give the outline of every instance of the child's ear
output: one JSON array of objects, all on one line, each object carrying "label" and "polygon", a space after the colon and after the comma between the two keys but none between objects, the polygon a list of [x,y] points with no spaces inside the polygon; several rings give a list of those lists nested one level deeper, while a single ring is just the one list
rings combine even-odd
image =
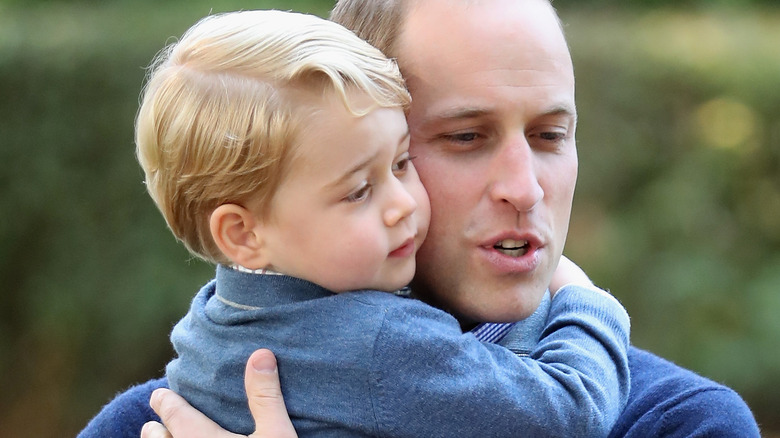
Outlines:
[{"label": "child's ear", "polygon": [[234,263],[249,269],[262,269],[270,265],[262,236],[262,224],[251,211],[237,204],[223,204],[216,208],[210,216],[210,229],[212,237],[220,250]]}]

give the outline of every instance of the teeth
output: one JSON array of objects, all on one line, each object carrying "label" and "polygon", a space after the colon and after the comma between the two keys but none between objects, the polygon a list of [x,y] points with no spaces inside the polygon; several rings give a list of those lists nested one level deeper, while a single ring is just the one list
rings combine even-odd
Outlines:
[{"label": "teeth", "polygon": [[497,243],[493,248],[500,249],[519,249],[526,246],[529,243],[525,240],[521,241],[509,239],[505,239]]},{"label": "teeth", "polygon": [[506,255],[513,257],[518,257],[525,254],[527,252],[528,241],[521,241],[510,239],[504,239],[493,246],[500,252]]}]

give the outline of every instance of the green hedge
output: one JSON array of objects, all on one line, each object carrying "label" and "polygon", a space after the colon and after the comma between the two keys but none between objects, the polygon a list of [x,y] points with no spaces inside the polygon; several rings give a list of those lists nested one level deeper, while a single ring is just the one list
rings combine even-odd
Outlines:
[{"label": "green hedge", "polygon": [[641,12],[563,12],[574,57],[578,88],[580,179],[567,252],[604,286],[610,288],[626,305],[632,318],[632,341],[737,389],[750,403],[764,426],[777,429],[780,397],[767,389],[780,384],[780,350],[776,349],[780,318],[780,147],[780,9],[737,10],[724,8],[701,12],[660,9]]},{"label": "green hedge", "polygon": [[[557,0],[575,57],[578,84],[580,176],[567,253],[624,302],[632,316],[634,342],[740,390],[764,424],[771,427],[780,398],[773,389],[780,381],[776,333],[780,332],[780,250],[780,86],[780,11],[773,9],[672,10],[653,8],[641,11],[576,9]],[[145,66],[163,45],[209,11],[270,7],[327,13],[330,1],[136,2],[99,3],[34,2],[0,4],[0,205],[5,217],[0,223],[0,274],[6,287],[0,307],[0,436],[72,436],[115,393],[131,384],[159,375],[172,354],[166,334],[185,311],[195,290],[213,274],[213,268],[192,259],[171,236],[145,192],[133,149],[132,126]]]}]

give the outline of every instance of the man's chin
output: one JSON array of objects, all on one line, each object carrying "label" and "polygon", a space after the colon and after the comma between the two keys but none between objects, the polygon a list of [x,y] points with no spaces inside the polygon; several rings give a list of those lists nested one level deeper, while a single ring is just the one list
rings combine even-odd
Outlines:
[{"label": "man's chin", "polygon": [[473,325],[484,322],[514,322],[522,320],[533,314],[540,304],[546,292],[546,287],[526,282],[515,282],[511,285],[503,284],[493,284],[489,281],[480,281],[473,285],[464,287],[464,282],[460,281],[459,288],[452,287],[455,283],[446,289],[446,294],[439,291],[434,291],[418,278],[413,279],[411,286],[413,296],[433,306],[452,314],[464,326]]},{"label": "man's chin", "polygon": [[[500,323],[515,322],[523,320],[532,315],[538,308],[545,293],[542,293],[537,296],[531,297],[525,297],[521,300],[508,302],[503,302],[500,300],[494,300],[482,306],[474,306],[472,302],[468,302],[454,303],[450,305],[449,313],[453,314],[460,323],[462,328],[468,327],[472,327],[479,323],[488,322]],[[487,297],[480,297],[484,301]]]}]

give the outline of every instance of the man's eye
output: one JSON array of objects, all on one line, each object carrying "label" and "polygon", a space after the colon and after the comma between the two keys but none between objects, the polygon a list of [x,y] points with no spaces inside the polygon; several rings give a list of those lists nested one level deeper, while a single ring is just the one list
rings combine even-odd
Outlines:
[{"label": "man's eye", "polygon": [[568,144],[567,141],[569,138],[569,132],[562,130],[552,130],[550,131],[540,131],[529,136],[529,141],[531,141],[534,147],[553,152],[558,152]]},{"label": "man's eye", "polygon": [[565,139],[566,138],[566,134],[565,133],[557,132],[542,132],[539,136],[541,139],[549,141],[560,141]]},{"label": "man's eye", "polygon": [[369,197],[371,190],[371,185],[364,181],[360,187],[343,199],[347,202],[360,202],[365,200]]},{"label": "man's eye", "polygon": [[449,134],[442,136],[447,140],[452,142],[461,143],[469,143],[474,141],[479,138],[479,134],[472,132],[462,132],[464,133]]}]

